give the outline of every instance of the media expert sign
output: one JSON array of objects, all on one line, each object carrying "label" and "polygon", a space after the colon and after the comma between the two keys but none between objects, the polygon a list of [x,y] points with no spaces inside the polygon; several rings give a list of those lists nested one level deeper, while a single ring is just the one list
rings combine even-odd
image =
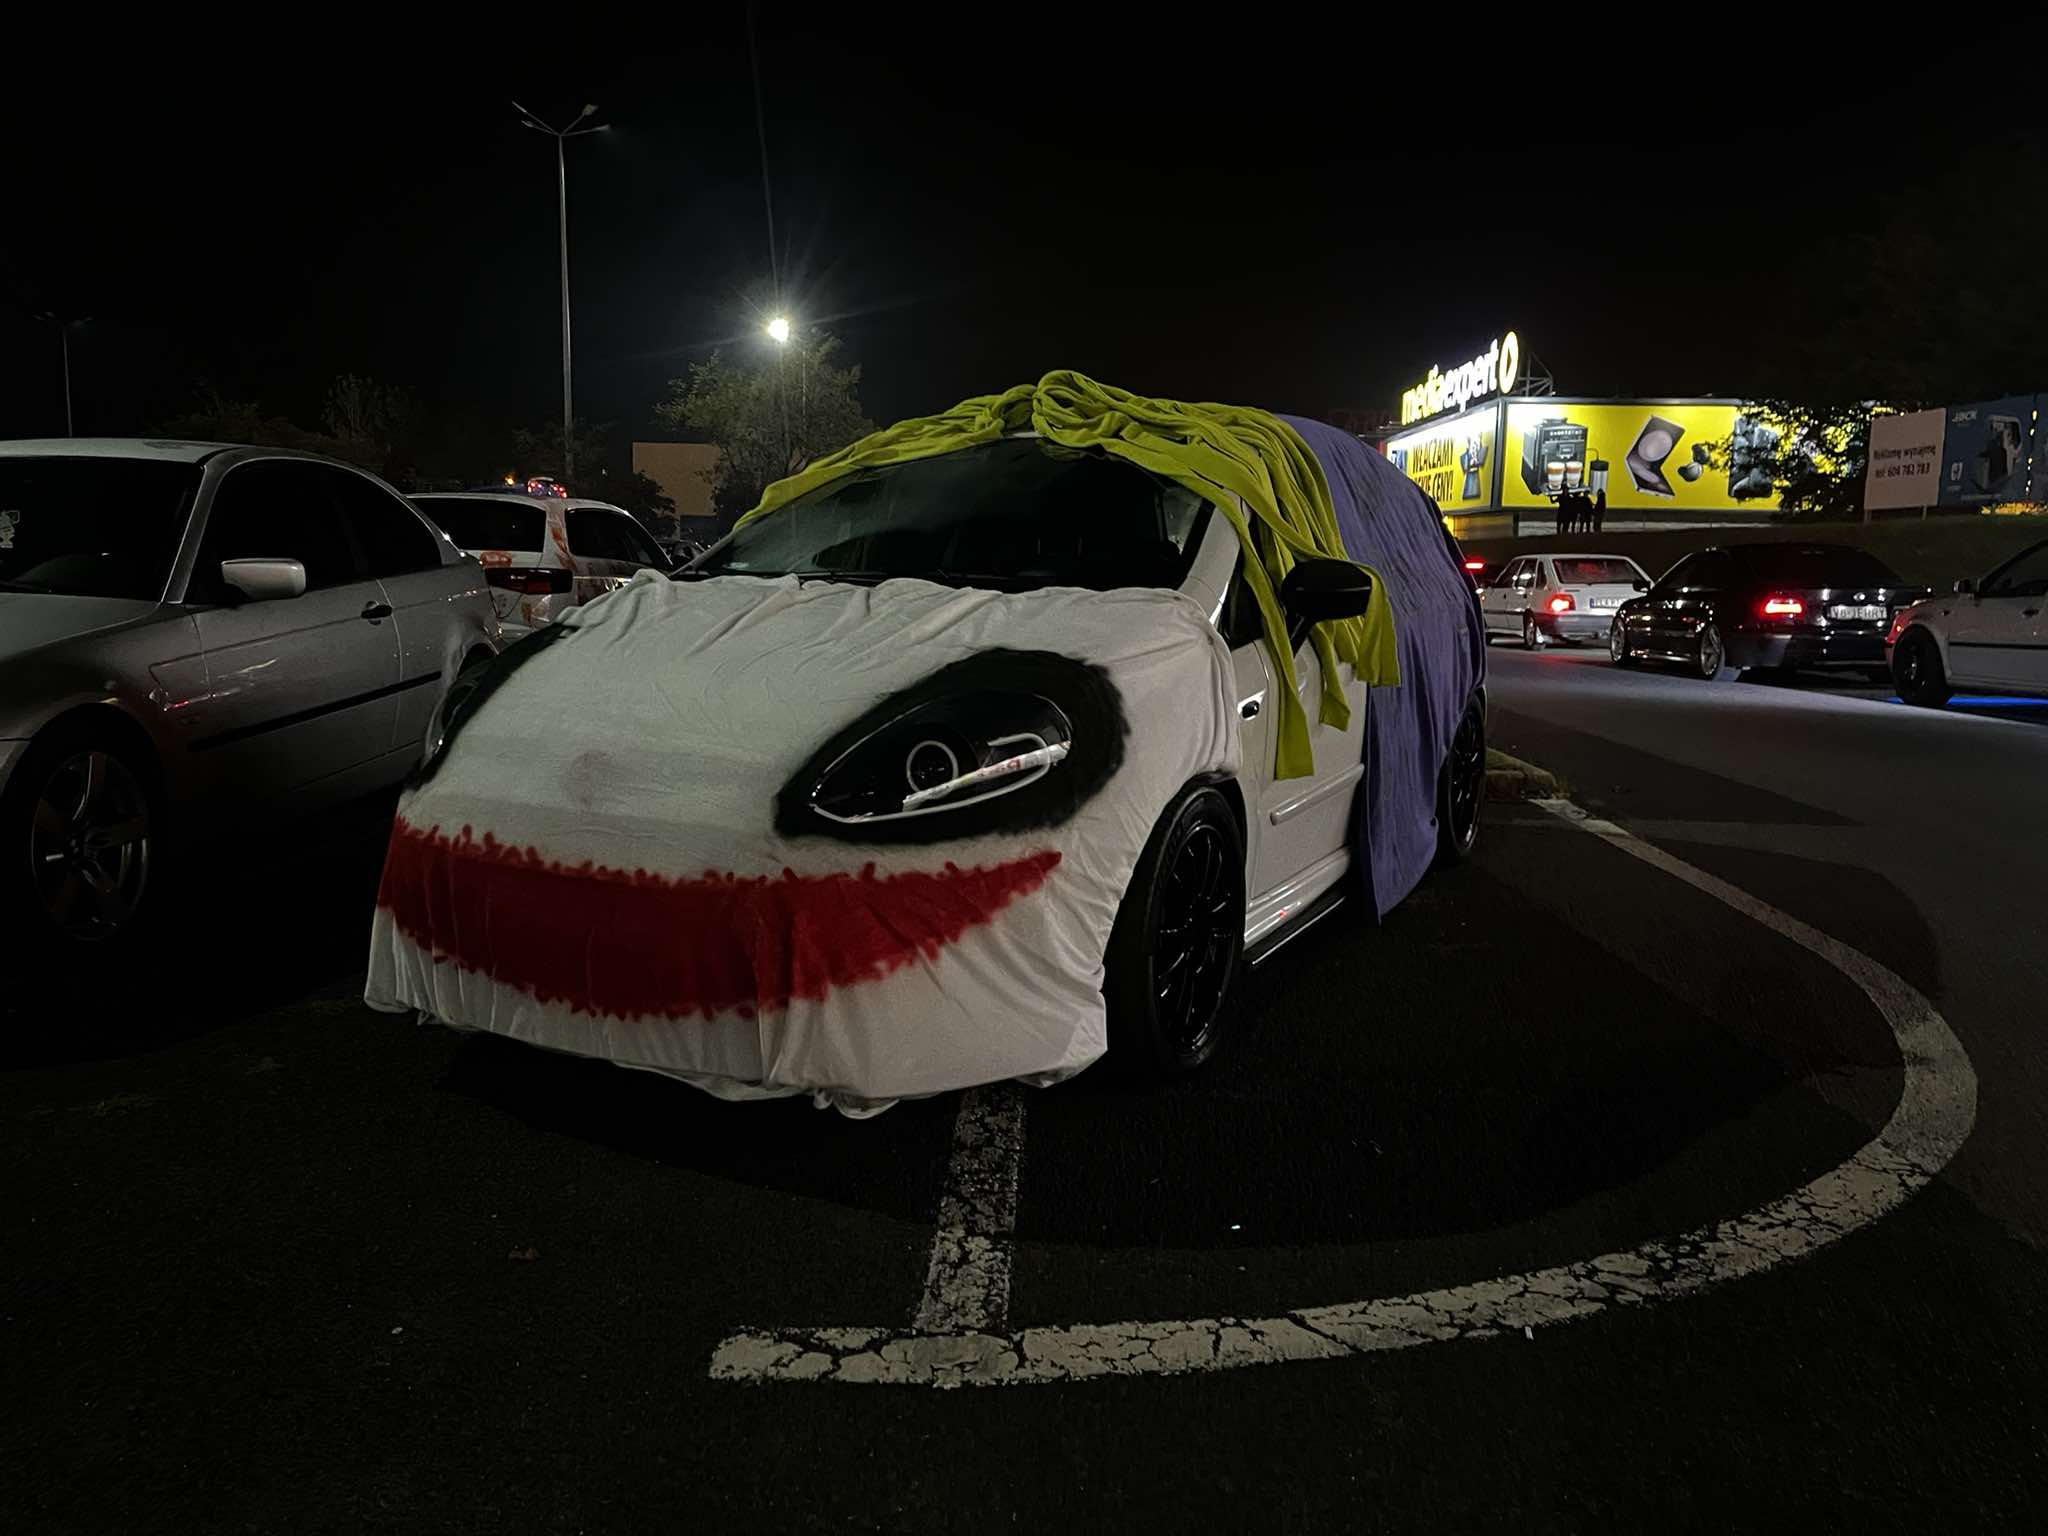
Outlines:
[{"label": "media expert sign", "polygon": [[1494,454],[1499,407],[1487,406],[1401,434],[1385,444],[1386,456],[1445,511],[1469,511],[1478,503],[1490,504],[1493,497]]},{"label": "media expert sign", "polygon": [[1433,365],[1423,382],[1403,392],[1401,418],[1403,426],[1421,421],[1449,410],[1464,410],[1472,401],[1493,394],[1507,394],[1513,391],[1519,372],[1519,342],[1516,333],[1511,330],[1470,361],[1455,366],[1446,373]]},{"label": "media expert sign", "polygon": [[1864,501],[1866,509],[1880,510],[1925,507],[1937,504],[1940,490],[1940,468],[1947,412],[1938,408],[1916,412],[1875,416],[1871,421]]}]

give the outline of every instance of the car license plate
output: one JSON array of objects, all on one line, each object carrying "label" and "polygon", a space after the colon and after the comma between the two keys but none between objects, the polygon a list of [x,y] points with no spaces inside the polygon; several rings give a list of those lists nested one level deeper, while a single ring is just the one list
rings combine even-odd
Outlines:
[{"label": "car license plate", "polygon": [[1614,611],[1618,606],[1619,599],[1609,598],[1605,599],[1595,598],[1590,600],[1588,606],[1590,611]]},{"label": "car license plate", "polygon": [[1888,617],[1887,609],[1881,605],[1844,605],[1838,604],[1830,607],[1828,611],[1829,618],[1835,620],[1874,621],[1882,621]]}]

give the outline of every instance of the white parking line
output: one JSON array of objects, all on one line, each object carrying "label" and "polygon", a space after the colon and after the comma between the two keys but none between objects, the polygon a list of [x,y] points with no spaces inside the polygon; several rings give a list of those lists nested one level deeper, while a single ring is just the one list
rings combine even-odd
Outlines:
[{"label": "white parking line", "polygon": [[[712,1357],[711,1376],[731,1380],[822,1380],[949,1387],[1068,1381],[1092,1377],[1197,1372],[1294,1360],[1338,1358],[1435,1342],[1497,1337],[1589,1317],[1611,1308],[1671,1300],[1810,1255],[1894,1210],[1940,1171],[1967,1139],[1976,1118],[1977,1078],[1961,1043],[1929,1000],[1891,970],[1853,948],[1561,799],[1529,802],[1753,919],[1832,965],[1864,992],[1895,1034],[1903,1065],[1900,1101],[1881,1132],[1844,1163],[1766,1206],[1670,1238],[1564,1265],[1403,1296],[1300,1309],[1271,1317],[1133,1321],[1007,1331],[1008,1256],[1021,1142],[1021,1099],[1009,1120],[964,1101],[925,1297],[911,1332],[882,1328],[782,1329],[739,1333],[723,1342]],[[991,1245],[980,1269],[967,1240],[979,1236]],[[965,1190],[1008,1190],[984,1205]],[[1000,1300],[984,1283],[1000,1275]]]},{"label": "white parking line", "polygon": [[1008,1327],[1011,1239],[1015,1223],[1023,1141],[1024,1104],[1016,1084],[971,1089],[963,1096],[955,1126],[952,1151],[923,1295],[911,1323],[917,1333],[999,1333]]}]

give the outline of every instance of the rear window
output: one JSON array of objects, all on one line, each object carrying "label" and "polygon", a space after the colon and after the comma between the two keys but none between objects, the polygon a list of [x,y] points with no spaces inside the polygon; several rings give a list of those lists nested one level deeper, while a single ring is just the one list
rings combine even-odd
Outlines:
[{"label": "rear window", "polygon": [[1860,550],[1839,546],[1805,546],[1790,545],[1736,546],[1732,549],[1746,573],[1757,580],[1794,588],[1815,588],[1845,586],[1893,586],[1902,584],[1900,577],[1884,563]]},{"label": "rear window", "polygon": [[441,527],[458,547],[469,552],[488,550],[540,551],[545,544],[544,512],[541,507],[488,498],[423,498],[414,503],[429,519]]},{"label": "rear window", "polygon": [[1630,584],[1642,578],[1637,568],[1625,558],[1558,558],[1553,560],[1560,585]]}]

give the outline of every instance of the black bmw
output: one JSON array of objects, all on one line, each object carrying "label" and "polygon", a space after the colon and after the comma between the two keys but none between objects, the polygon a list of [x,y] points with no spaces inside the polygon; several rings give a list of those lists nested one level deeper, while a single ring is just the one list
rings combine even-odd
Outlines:
[{"label": "black bmw", "polygon": [[1856,669],[1889,682],[1885,637],[1893,615],[1927,594],[1928,588],[1909,585],[1878,559],[1853,547],[1818,543],[1760,542],[1705,549],[1681,559],[1645,594],[1622,605],[1610,630],[1610,659],[1625,667],[1643,660],[1674,661],[1711,680],[1726,666],[1748,670],[1787,671],[1803,668]]}]

